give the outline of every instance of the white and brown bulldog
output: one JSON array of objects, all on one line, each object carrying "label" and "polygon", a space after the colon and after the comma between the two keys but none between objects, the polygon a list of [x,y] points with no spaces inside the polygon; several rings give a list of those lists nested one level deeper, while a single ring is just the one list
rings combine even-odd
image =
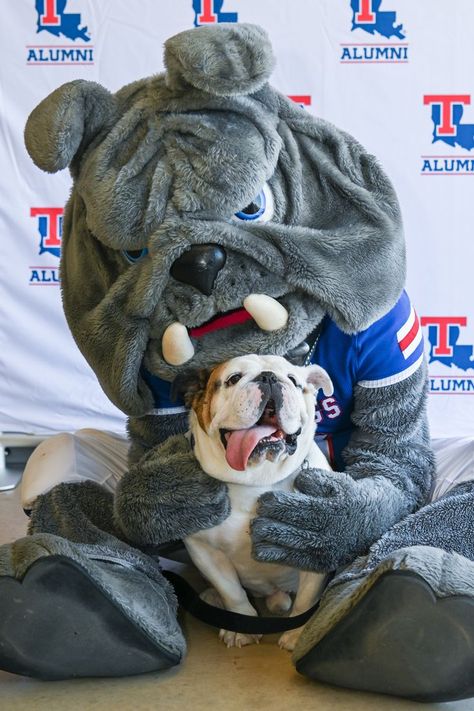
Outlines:
[{"label": "white and brown bulldog", "polygon": [[[287,613],[293,604],[289,592],[297,593],[290,616],[300,615],[315,603],[324,583],[326,575],[299,571],[284,565],[257,562],[251,555],[250,523],[256,512],[257,499],[266,491],[276,489],[292,491],[295,478],[303,466],[330,469],[327,461],[315,443],[315,394],[320,387],[326,395],[331,395],[333,390],[329,375],[317,365],[302,367],[292,365],[282,357],[249,355],[235,358],[218,366],[210,372],[181,383],[190,412],[190,435],[196,457],[206,473],[227,483],[231,505],[231,514],[222,524],[186,537],[184,542],[193,562],[215,589],[203,599],[231,611],[254,616],[258,613],[248,600],[246,589],[256,597],[265,597],[267,606],[274,613]],[[220,636],[228,646],[241,646],[258,641],[259,636],[221,630]],[[292,650],[300,633],[298,629],[284,633],[279,640],[280,647]]]}]

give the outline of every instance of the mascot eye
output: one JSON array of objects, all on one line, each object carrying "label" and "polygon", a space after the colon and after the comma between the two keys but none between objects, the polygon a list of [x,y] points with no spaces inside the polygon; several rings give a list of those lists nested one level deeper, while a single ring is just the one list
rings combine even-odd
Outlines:
[{"label": "mascot eye", "polygon": [[274,212],[274,203],[272,193],[268,185],[264,185],[263,189],[259,193],[248,205],[234,215],[234,219],[241,221],[264,223],[272,219]]},{"label": "mascot eye", "polygon": [[288,378],[295,386],[296,387],[302,389],[302,386],[299,384],[294,376],[290,374],[289,376],[288,374]]},{"label": "mascot eye", "polygon": [[148,248],[144,248],[140,250],[123,250],[122,253],[126,260],[130,263],[135,263],[139,261],[145,257],[148,253]]},{"label": "mascot eye", "polygon": [[236,373],[232,375],[226,380],[226,386],[229,387],[234,385],[242,378],[242,374],[238,373]]}]

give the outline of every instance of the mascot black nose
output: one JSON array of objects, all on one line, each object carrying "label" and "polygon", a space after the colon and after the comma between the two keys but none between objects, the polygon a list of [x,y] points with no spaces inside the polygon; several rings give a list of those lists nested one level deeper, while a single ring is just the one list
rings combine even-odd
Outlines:
[{"label": "mascot black nose", "polygon": [[208,296],[211,295],[215,280],[219,272],[224,266],[226,259],[226,252],[222,247],[216,244],[203,244],[201,245],[192,245],[190,249],[182,254],[172,265],[170,271],[171,276],[181,282],[195,287],[202,293]]}]

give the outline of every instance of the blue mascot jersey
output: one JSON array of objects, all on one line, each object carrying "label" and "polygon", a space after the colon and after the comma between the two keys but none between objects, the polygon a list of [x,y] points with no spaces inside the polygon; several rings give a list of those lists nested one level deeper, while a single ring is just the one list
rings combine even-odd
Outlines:
[{"label": "blue mascot jersey", "polygon": [[[316,441],[335,470],[344,471],[344,464],[341,454],[348,442],[354,426],[351,420],[355,385],[368,388],[386,387],[402,381],[413,373],[421,366],[423,359],[423,341],[420,323],[407,295],[404,291],[393,309],[363,332],[351,335],[343,333],[329,317],[324,318],[319,338],[311,360],[325,369],[333,380],[334,394],[328,398],[320,391],[317,398],[316,413]],[[156,408],[151,412],[159,416],[184,411],[183,402],[170,400],[170,384],[143,370],[142,375],[154,395]]]},{"label": "blue mascot jersey", "polygon": [[312,361],[320,365],[329,373],[334,385],[334,395],[326,398],[320,390],[317,398],[316,417],[316,440],[335,470],[341,471],[345,468],[340,454],[348,442],[354,426],[351,420],[355,385],[370,388],[386,387],[402,381],[416,371],[422,364],[424,348],[421,325],[405,291],[392,310],[364,331],[351,335],[343,333],[332,320],[326,317]]}]

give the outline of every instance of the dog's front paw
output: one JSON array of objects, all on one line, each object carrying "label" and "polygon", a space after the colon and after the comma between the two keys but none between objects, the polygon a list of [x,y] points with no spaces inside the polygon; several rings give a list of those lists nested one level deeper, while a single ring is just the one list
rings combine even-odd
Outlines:
[{"label": "dog's front paw", "polygon": [[282,634],[278,642],[280,648],[292,652],[295,647],[303,628],[301,627],[296,629],[290,630]]},{"label": "dog's front paw", "polygon": [[210,587],[201,592],[199,596],[202,601],[216,608],[225,609],[224,603],[220,595],[215,589]]},{"label": "dog's front paw", "polygon": [[263,635],[252,635],[229,631],[221,629],[219,635],[219,639],[223,641],[229,649],[231,647],[236,647],[240,648],[252,644],[258,644]]}]

